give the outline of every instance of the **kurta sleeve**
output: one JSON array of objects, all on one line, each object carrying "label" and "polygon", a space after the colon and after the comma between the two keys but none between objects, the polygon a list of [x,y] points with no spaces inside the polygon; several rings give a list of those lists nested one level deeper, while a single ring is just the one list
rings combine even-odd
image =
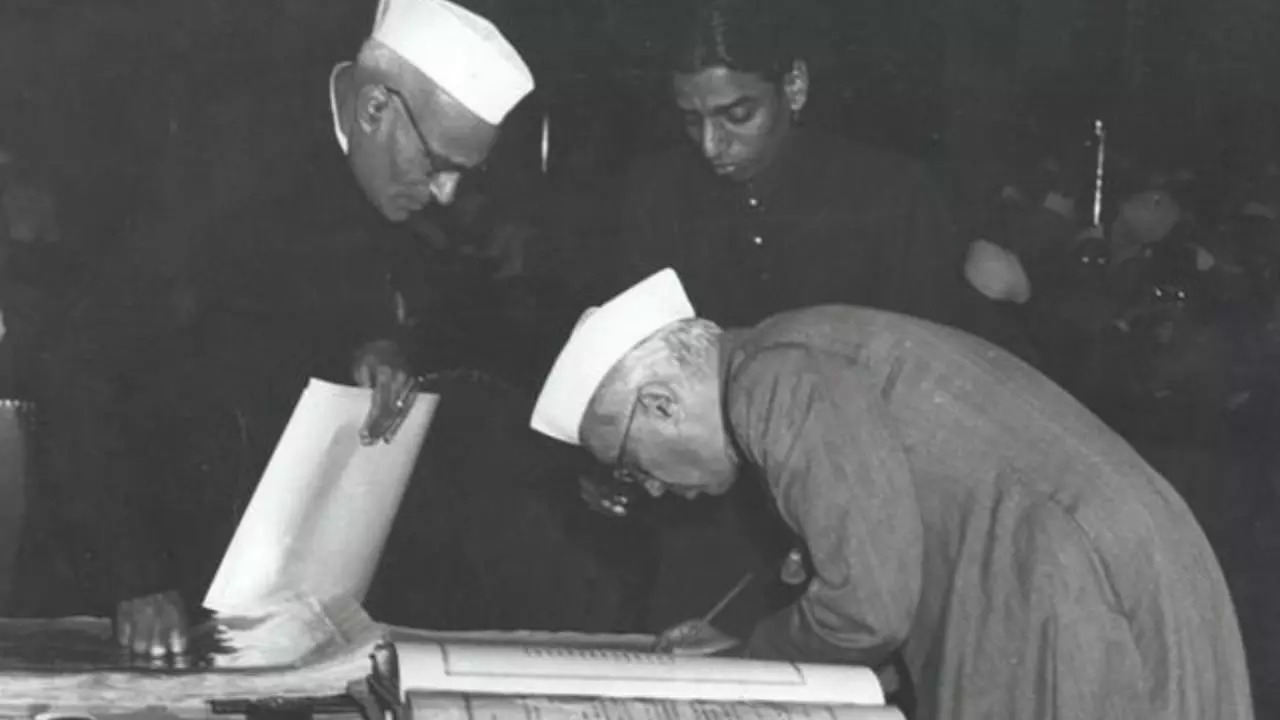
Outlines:
[{"label": "kurta sleeve", "polygon": [[816,575],[800,601],[758,624],[747,648],[752,657],[856,662],[876,666],[903,642],[911,627],[921,585],[923,537],[910,471],[878,392],[864,370],[849,359],[796,346],[767,350],[748,360],[731,379],[727,392],[730,425],[747,461],[762,469],[784,518],[806,541]]}]

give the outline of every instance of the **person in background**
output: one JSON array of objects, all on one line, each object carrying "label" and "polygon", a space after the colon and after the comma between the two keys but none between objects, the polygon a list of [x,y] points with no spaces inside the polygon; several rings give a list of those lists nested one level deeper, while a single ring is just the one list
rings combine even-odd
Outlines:
[{"label": "person in background", "polygon": [[[808,126],[803,120],[814,88],[806,59],[805,36],[794,7],[770,0],[698,0],[687,15],[676,16],[669,56],[669,87],[689,140],[636,163],[627,176],[616,253],[619,262],[610,291],[664,266],[676,268],[705,317],[732,326],[753,324],[776,312],[829,302],[867,305],[945,323],[962,322],[964,246],[954,236],[945,198],[926,169],[912,160]],[[703,612],[749,571],[759,580],[722,614],[725,625],[749,625],[787,587],[770,587],[764,580],[778,577],[776,561],[788,533],[780,531],[777,543],[763,543],[747,524],[781,526],[746,489],[734,493],[734,503],[711,507],[655,506],[661,557],[651,613],[652,631]]]},{"label": "person in background", "polygon": [[799,25],[790,7],[768,0],[699,0],[681,21],[670,50],[670,88],[690,141],[639,161],[628,175],[620,229],[619,254],[625,261],[616,284],[623,285],[659,266],[675,266],[686,279],[692,296],[708,316],[732,323],[753,322],[779,310],[820,302],[856,302],[941,322],[954,322],[965,247],[956,241],[944,197],[927,170],[917,162],[804,125],[803,118],[813,89]]},{"label": "person in background", "polygon": [[1184,500],[1123,439],[1060,388],[1015,356],[967,333],[897,314],[834,304],[781,313],[749,328],[725,329],[697,316],[675,273],[668,268],[583,315],[549,374],[530,418],[531,428],[567,444],[580,445],[618,476],[654,495],[722,496],[738,481],[760,482],[807,550],[814,577],[799,601],[756,624],[738,653],[750,658],[860,664],[880,670],[900,657],[922,720],[1141,718],[1244,720],[1253,717],[1244,651],[1232,599],[1213,551]]},{"label": "person in background", "polygon": [[[254,85],[231,99],[211,91],[190,114],[170,123],[173,137],[132,245],[122,253],[145,270],[120,274],[120,278],[146,277],[173,290],[177,312],[155,311],[170,318],[141,340],[110,339],[116,345],[143,346],[143,366],[115,373],[93,401],[74,396],[52,411],[102,447],[94,469],[64,468],[42,493],[46,530],[29,532],[28,565],[62,577],[69,590],[31,594],[26,612],[59,612],[46,599],[75,604],[68,612],[98,611],[99,595],[113,598],[119,643],[138,653],[162,656],[186,650],[186,602],[173,588],[167,542],[145,517],[159,490],[146,485],[144,466],[171,464],[163,448],[147,447],[145,426],[156,418],[131,418],[126,429],[102,418],[119,416],[118,402],[146,403],[108,388],[130,387],[129,396],[164,397],[158,386],[191,388],[182,375],[214,365],[207,350],[177,350],[172,325],[193,325],[212,306],[244,303],[246,292],[261,291],[254,325],[240,308],[238,339],[274,334],[255,349],[258,374],[276,379],[271,389],[311,374],[357,381],[374,389],[374,400],[361,437],[367,443],[389,441],[412,396],[409,351],[399,337],[406,329],[395,314],[395,292],[368,262],[345,266],[341,286],[325,286],[327,275],[311,273],[318,264],[348,255],[347,241],[385,237],[427,206],[452,204],[464,174],[483,166],[498,142],[503,119],[535,88],[533,76],[518,52],[491,22],[447,0],[380,0],[372,28],[354,62],[340,63],[301,98],[297,74],[254,77]],[[295,218],[281,233],[250,233],[267,241],[252,249],[254,266],[290,279],[204,298],[195,291],[212,271],[204,262],[242,239],[212,235],[228,226],[243,236],[245,215]],[[270,318],[299,300],[288,292],[309,280],[329,291],[315,306],[283,323]],[[362,299],[378,300],[379,312],[340,312],[331,301],[363,282]],[[300,355],[352,357],[338,373],[301,365]],[[216,347],[226,365],[241,363],[249,352],[222,338]],[[76,369],[50,366],[49,373],[77,377]],[[309,232],[310,246],[297,250],[296,236]],[[165,506],[165,514],[183,518],[186,508]],[[236,279],[251,284],[258,275],[245,269]],[[50,561],[41,543],[56,545],[57,559]],[[88,405],[96,416],[82,423]],[[137,457],[139,444],[153,458]],[[80,452],[74,439],[63,444]]]}]

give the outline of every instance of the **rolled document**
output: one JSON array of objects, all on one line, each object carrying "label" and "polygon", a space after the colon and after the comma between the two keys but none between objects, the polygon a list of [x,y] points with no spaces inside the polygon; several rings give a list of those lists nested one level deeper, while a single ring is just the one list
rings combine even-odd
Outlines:
[{"label": "rolled document", "polygon": [[362,446],[357,435],[371,405],[371,390],[331,384],[313,378],[305,389],[244,514],[205,599],[204,607],[222,614],[254,616],[273,609],[281,597],[299,594],[323,600],[342,597],[361,602],[366,595],[438,401],[438,395],[420,394],[392,443]]}]

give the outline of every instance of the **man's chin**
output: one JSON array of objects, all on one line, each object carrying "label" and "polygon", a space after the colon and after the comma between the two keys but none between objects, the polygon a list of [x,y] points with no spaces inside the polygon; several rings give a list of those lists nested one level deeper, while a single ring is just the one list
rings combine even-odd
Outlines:
[{"label": "man's chin", "polygon": [[713,166],[712,171],[718,176],[731,182],[740,184],[750,182],[757,174],[753,167],[745,165],[722,166],[721,167]]},{"label": "man's chin", "polygon": [[687,500],[694,500],[703,496],[718,497],[726,494],[732,485],[732,479],[722,481],[718,481],[711,484],[694,487],[672,488],[669,491]]},{"label": "man's chin", "polygon": [[381,209],[385,219],[393,223],[399,223],[407,221],[412,216],[412,210],[403,205],[397,204],[384,204]]},{"label": "man's chin", "polygon": [[733,479],[731,477],[721,480],[713,484],[699,489],[700,492],[711,496],[721,496],[727,493],[733,484]]}]

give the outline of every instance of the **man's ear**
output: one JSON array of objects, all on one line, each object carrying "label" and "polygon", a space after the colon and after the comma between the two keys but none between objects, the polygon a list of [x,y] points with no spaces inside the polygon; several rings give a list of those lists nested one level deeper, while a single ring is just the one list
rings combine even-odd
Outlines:
[{"label": "man's ear", "polygon": [[678,422],[683,415],[683,408],[672,388],[664,383],[650,383],[640,388],[637,401],[642,405],[647,413],[659,420],[665,422]]},{"label": "man's ear", "polygon": [[810,83],[809,71],[806,62],[802,60],[796,60],[791,69],[783,78],[783,90],[789,109],[792,113],[799,113],[806,105],[809,93]]},{"label": "man's ear", "polygon": [[380,85],[363,85],[358,92],[355,117],[357,126],[361,132],[367,134],[371,133],[380,126],[384,119],[390,102],[390,97],[385,88]]}]

